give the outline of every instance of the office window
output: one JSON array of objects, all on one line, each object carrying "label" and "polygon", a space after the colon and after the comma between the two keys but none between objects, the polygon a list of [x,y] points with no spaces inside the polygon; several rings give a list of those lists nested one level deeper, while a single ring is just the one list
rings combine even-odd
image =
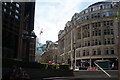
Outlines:
[{"label": "office window", "polygon": [[10,6],[10,9],[12,9],[12,6]]},{"label": "office window", "polygon": [[16,2],[16,7],[20,8],[19,7],[21,6],[17,3]]},{"label": "office window", "polygon": [[15,17],[17,20],[19,18],[16,14]]},{"label": "office window", "polygon": [[4,4],[5,5],[7,5],[6,1]]},{"label": "office window", "polygon": [[13,12],[10,12],[10,16],[12,13]]},{"label": "office window", "polygon": [[6,12],[6,9],[4,7],[4,12]]},{"label": "office window", "polygon": [[19,13],[19,11],[17,10],[14,11],[17,13]]}]

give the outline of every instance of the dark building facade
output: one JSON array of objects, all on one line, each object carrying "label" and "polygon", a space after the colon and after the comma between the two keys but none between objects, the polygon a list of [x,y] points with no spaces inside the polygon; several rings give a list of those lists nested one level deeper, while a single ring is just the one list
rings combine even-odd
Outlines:
[{"label": "dark building facade", "polygon": [[35,53],[35,40],[36,42],[35,38],[36,38],[34,31],[33,33],[34,27],[34,16],[35,6],[35,2],[18,2],[20,3],[16,2],[2,2],[2,53],[3,57],[13,58],[21,60],[34,61]]}]

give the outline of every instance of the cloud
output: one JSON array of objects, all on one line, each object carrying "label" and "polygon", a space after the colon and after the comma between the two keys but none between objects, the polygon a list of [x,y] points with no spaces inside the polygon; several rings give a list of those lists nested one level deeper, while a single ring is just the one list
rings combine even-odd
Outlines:
[{"label": "cloud", "polygon": [[[39,33],[41,29],[42,28],[43,28],[43,32],[41,36],[41,39],[40,39],[42,43],[45,43],[46,39],[47,40],[57,41],[58,39],[57,37],[59,30],[63,30],[67,21],[70,21],[72,17],[75,14],[73,13],[78,13],[86,7],[86,9],[89,5],[85,6],[87,5],[81,3],[86,1],[84,0],[36,0],[37,2],[36,1],[35,17],[35,28],[34,30],[37,36],[39,37]],[[92,2],[95,2],[95,0],[91,1],[93,0],[87,0],[89,4]],[[80,6],[81,5],[83,6]]]}]

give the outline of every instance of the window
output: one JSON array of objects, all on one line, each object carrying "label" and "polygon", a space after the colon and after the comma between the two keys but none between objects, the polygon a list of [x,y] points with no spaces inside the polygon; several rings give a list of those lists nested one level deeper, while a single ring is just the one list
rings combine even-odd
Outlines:
[{"label": "window", "polygon": [[108,38],[108,44],[110,44],[110,38]]},{"label": "window", "polygon": [[4,3],[4,5],[7,5],[7,3]]},{"label": "window", "polygon": [[10,16],[12,13],[13,12],[10,12]]},{"label": "window", "polygon": [[88,50],[86,56],[90,55],[89,54],[89,51]]},{"label": "window", "polygon": [[85,46],[87,46],[86,40],[85,42]]},{"label": "window", "polygon": [[114,44],[114,38],[112,38],[111,41],[112,44]]},{"label": "window", "polygon": [[111,48],[110,53],[113,54],[114,54],[114,50],[115,49]]},{"label": "window", "polygon": [[83,52],[83,56],[85,56],[85,49]]},{"label": "window", "polygon": [[93,30],[92,35],[93,37],[95,33],[95,32]]},{"label": "window", "polygon": [[95,43],[94,40],[92,41],[94,46]]},{"label": "window", "polygon": [[113,21],[105,21],[103,22],[104,26],[113,26]]},{"label": "window", "polygon": [[91,8],[91,13],[93,10],[93,8]]},{"label": "window", "polygon": [[95,36],[97,36],[97,31],[95,31]]},{"label": "window", "polygon": [[96,51],[94,49],[93,51],[93,55],[96,55]]},{"label": "window", "polygon": [[105,44],[107,44],[107,40],[105,38],[104,43]]},{"label": "window", "polygon": [[16,7],[20,8],[19,7],[21,6],[17,3],[16,2]]},{"label": "window", "polygon": [[98,27],[101,27],[101,23],[99,21],[98,23]]},{"label": "window", "polygon": [[109,54],[108,49],[107,47],[105,50],[105,54]]},{"label": "window", "polygon": [[17,20],[19,18],[16,14],[15,17]]},{"label": "window", "polygon": [[6,9],[4,7],[4,12],[6,12]]},{"label": "window", "polygon": [[88,41],[88,46],[90,46],[90,41]]},{"label": "window", "polygon": [[90,33],[88,31],[88,37],[90,37]]},{"label": "window", "polygon": [[105,5],[103,5],[103,9],[111,8],[113,7],[109,4]]},{"label": "window", "polygon": [[110,26],[113,26],[113,21],[110,21]]},{"label": "window", "polygon": [[85,13],[88,13],[88,10],[86,10]]},{"label": "window", "polygon": [[19,11],[17,10],[14,11],[17,13],[19,13]]},{"label": "window", "polygon": [[99,37],[101,34],[101,30],[99,30]]},{"label": "window", "polygon": [[104,30],[104,35],[106,35],[106,30]]},{"label": "window", "polygon": [[102,6],[103,5],[100,5],[100,9],[103,9]]},{"label": "window", "polygon": [[101,56],[101,51],[99,47],[97,51],[99,56],[100,54]]},{"label": "window", "polygon": [[86,16],[86,20],[90,19],[89,18],[89,16]]},{"label": "window", "polygon": [[101,45],[101,41],[99,41],[99,45]]},{"label": "window", "polygon": [[12,9],[12,6],[10,6],[10,9]]},{"label": "window", "polygon": [[113,29],[111,29],[111,34],[114,34]]},{"label": "window", "polygon": [[91,18],[94,18],[94,14],[93,15],[92,13]]},{"label": "window", "polygon": [[110,30],[108,29],[106,30],[108,35],[110,34]]},{"label": "window", "polygon": [[97,38],[95,41],[95,45],[97,45]]}]

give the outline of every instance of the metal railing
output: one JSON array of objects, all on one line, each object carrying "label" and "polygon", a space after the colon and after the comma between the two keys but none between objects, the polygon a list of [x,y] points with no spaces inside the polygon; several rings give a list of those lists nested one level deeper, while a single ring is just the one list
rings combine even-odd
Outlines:
[{"label": "metal railing", "polygon": [[102,68],[95,62],[93,63],[102,71],[109,77],[110,77],[112,76],[108,73]]}]

